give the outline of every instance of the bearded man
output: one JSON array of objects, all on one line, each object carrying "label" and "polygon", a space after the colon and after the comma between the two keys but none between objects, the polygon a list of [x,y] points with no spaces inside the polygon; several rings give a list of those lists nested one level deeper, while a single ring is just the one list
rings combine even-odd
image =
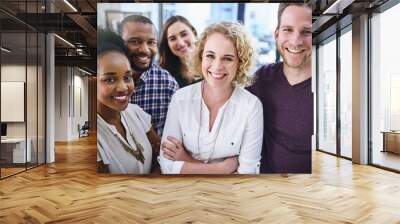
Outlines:
[{"label": "bearded man", "polygon": [[179,87],[175,79],[170,75],[168,71],[153,63],[154,58],[158,51],[157,44],[157,32],[155,27],[151,20],[146,17],[139,15],[131,15],[123,19],[120,26],[120,34],[129,50],[129,58],[132,69],[135,82],[135,89],[130,102],[138,105],[146,112],[151,115],[151,122],[158,135],[162,135],[164,125],[169,104],[172,96]]}]

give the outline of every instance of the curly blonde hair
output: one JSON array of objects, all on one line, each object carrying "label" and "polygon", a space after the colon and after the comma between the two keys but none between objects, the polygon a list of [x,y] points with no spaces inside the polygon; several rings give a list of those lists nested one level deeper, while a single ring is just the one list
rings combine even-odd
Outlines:
[{"label": "curly blonde hair", "polygon": [[232,41],[236,48],[238,59],[238,70],[234,79],[233,78],[233,82],[239,85],[247,86],[250,82],[251,78],[249,75],[249,72],[253,64],[255,56],[255,50],[252,45],[250,39],[247,34],[244,28],[240,23],[234,22],[220,22],[211,25],[207,27],[200,37],[198,41],[196,42],[195,49],[192,55],[191,62],[191,69],[193,74],[195,74],[195,78],[198,79],[204,78],[203,77],[201,66],[202,62],[202,57],[205,45],[210,35],[215,33],[219,33],[223,35],[228,39]]}]

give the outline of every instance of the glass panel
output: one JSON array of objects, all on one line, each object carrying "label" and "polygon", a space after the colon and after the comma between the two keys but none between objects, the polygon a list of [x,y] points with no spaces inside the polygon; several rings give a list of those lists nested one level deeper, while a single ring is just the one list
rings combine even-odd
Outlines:
[{"label": "glass panel", "polygon": [[341,155],[350,158],[352,157],[352,34],[351,30],[340,37],[340,70],[341,68],[340,77],[340,109],[341,131]]},{"label": "glass panel", "polygon": [[318,48],[318,66],[319,64],[318,73],[318,148],[321,150],[336,154],[336,39],[335,39],[323,45]]},{"label": "glass panel", "polygon": [[[27,42],[28,44],[28,60],[27,65],[28,69],[27,78],[27,138],[27,144],[29,145],[31,153],[30,158],[30,162],[27,163],[28,168],[32,167],[37,166],[38,160],[38,156],[37,127],[38,118],[37,120],[38,112],[37,108],[38,100],[38,93],[37,95],[38,87],[38,36],[36,31],[28,32],[27,36],[28,40]],[[36,13],[39,11],[39,7],[38,2],[27,2],[27,6],[26,13]],[[29,18],[37,21],[31,21],[35,24],[38,23],[38,16],[30,17]]]},{"label": "glass panel", "polygon": [[[0,167],[6,167],[0,170],[2,178],[35,166],[39,163],[44,163],[45,159],[44,137],[45,119],[45,84],[44,68],[45,62],[45,38],[44,34],[40,34],[31,27],[20,21],[38,18],[37,16],[32,15],[32,13],[42,13],[45,9],[45,1],[6,1],[1,1],[0,6],[9,9],[19,21],[0,12],[0,18],[3,22],[1,32],[1,46],[5,48],[1,52],[2,57],[1,59],[2,105],[1,109],[4,132],[7,131],[2,140],[0,158]],[[7,96],[5,101],[2,97]],[[32,21],[34,25],[36,21]]]},{"label": "glass panel", "polygon": [[[27,58],[27,46],[26,26],[22,23],[7,15],[0,13],[0,18],[6,20],[7,22],[2,23],[1,36],[1,46],[3,49],[1,52],[1,122],[7,126],[7,132],[1,141],[2,178],[26,170],[26,162],[30,157],[27,151],[26,133],[26,119],[25,115],[26,101],[26,82],[27,68],[26,64]],[[15,16],[18,17],[26,8],[26,2],[18,2],[18,5],[9,6],[14,8],[16,13]],[[12,2],[4,2],[4,4],[9,4]]]},{"label": "glass panel", "polygon": [[27,140],[28,148],[27,146],[28,154],[28,162],[27,164],[28,168],[32,167],[37,165],[37,102],[38,97],[37,94],[37,82],[38,78],[37,77],[38,69],[37,65],[38,61],[38,53],[37,44],[38,38],[36,32],[32,32],[27,34],[28,42],[28,49],[27,76],[27,80],[26,84],[27,88],[26,100],[27,106]]},{"label": "glass panel", "polygon": [[17,33],[1,33],[1,43],[2,47],[8,49],[7,51],[1,50],[1,116],[2,124],[5,124],[7,130],[1,141],[1,154],[2,178],[24,170],[26,158],[30,153],[26,154],[26,133],[25,110],[24,112],[25,104],[26,74],[26,36],[25,32]]},{"label": "glass panel", "polygon": [[372,30],[372,52],[371,56],[372,60],[372,68],[371,87],[372,95],[371,99],[372,141],[372,163],[393,169],[400,170],[400,107],[399,103],[400,89],[400,68],[398,65],[398,53],[400,50],[400,45],[397,43],[400,37],[400,33],[393,29],[400,20],[400,4],[399,4],[380,14],[374,15],[371,20]]},{"label": "glass panel", "polygon": [[45,45],[45,35],[39,32],[38,51],[38,75],[37,79],[38,83],[38,106],[37,104],[38,110],[38,142],[37,146],[38,158],[38,164],[42,164],[45,163],[45,62],[46,58]]}]

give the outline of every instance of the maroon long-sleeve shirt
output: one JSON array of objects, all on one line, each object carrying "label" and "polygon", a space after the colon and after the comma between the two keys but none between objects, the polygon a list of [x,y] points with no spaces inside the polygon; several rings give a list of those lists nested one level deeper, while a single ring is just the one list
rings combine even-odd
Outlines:
[{"label": "maroon long-sleeve shirt", "polygon": [[261,165],[261,173],[311,173],[311,139],[313,132],[313,95],[311,89],[311,78],[295,85],[290,85],[285,76],[283,70],[283,62],[262,66],[255,74],[255,82],[247,89],[260,98],[263,105],[264,117],[264,134]]}]

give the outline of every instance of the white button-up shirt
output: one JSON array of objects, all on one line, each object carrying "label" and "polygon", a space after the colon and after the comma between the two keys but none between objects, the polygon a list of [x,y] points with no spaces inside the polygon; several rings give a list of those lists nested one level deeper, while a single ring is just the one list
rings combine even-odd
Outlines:
[{"label": "white button-up shirt", "polygon": [[126,140],[117,130],[115,126],[108,123],[97,113],[97,149],[98,147],[97,156],[97,161],[101,161],[108,166],[110,173],[127,174],[147,174],[151,172],[152,154],[152,148],[146,134],[151,129],[151,117],[138,106],[134,104],[129,104],[126,110],[121,112],[121,121],[126,131],[126,137],[130,146],[137,148],[130,133],[134,135],[136,140],[142,145],[144,150],[143,155],[145,159],[144,164],[139,161],[131,154],[124,149],[124,144],[127,144]]},{"label": "white button-up shirt", "polygon": [[[209,121],[210,113],[202,98],[201,89],[201,82],[180,89],[174,94],[170,103],[162,138],[162,142],[166,141],[167,136],[173,136],[182,142],[187,151],[191,153],[192,158],[210,163],[219,162],[228,157],[234,156],[238,156],[239,162],[238,173],[254,174],[259,173],[263,134],[263,112],[262,105],[258,98],[246,90],[241,87],[236,87],[228,101],[219,109],[217,116],[211,131],[209,131]],[[161,149],[159,159],[162,173],[167,174],[179,174],[183,165],[184,161],[171,161],[164,157]]]}]

